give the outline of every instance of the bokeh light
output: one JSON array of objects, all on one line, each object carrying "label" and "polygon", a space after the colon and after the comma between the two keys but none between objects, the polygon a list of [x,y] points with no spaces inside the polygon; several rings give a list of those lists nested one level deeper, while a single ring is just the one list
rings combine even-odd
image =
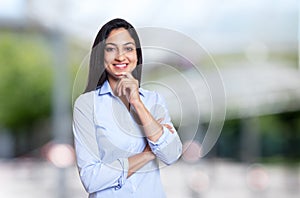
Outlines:
[{"label": "bokeh light", "polygon": [[51,143],[47,145],[46,145],[44,149],[44,151],[46,159],[57,167],[60,168],[66,168],[74,164],[75,158],[74,150],[72,146],[68,144],[59,144]]},{"label": "bokeh light", "polygon": [[250,189],[256,191],[262,191],[266,189],[269,185],[270,178],[268,173],[263,166],[262,166],[258,164],[253,164],[255,165],[251,165],[248,169],[246,179],[247,184]]},{"label": "bokeh light", "polygon": [[188,182],[189,188],[194,192],[198,194],[203,193],[203,192],[208,190],[210,186],[210,179],[208,175],[204,172],[200,170],[195,171]]},{"label": "bokeh light", "polygon": [[188,140],[190,141],[186,141],[183,145],[183,153],[182,158],[183,156],[184,161],[191,163],[194,163],[198,161],[201,157],[201,145],[198,141],[194,140]]}]

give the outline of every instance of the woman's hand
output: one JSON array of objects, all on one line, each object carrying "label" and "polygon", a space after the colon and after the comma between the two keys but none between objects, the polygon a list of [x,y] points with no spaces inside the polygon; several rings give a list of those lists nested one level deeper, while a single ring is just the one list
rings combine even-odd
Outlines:
[{"label": "woman's hand", "polygon": [[126,96],[127,101],[131,104],[133,104],[137,102],[140,102],[139,90],[138,81],[133,77],[131,73],[127,72],[125,72],[124,71],[123,76],[118,82],[116,86],[115,91],[116,95],[120,97],[122,96]]},{"label": "woman's hand", "polygon": [[154,154],[151,149],[148,143],[143,151],[144,152],[139,153],[128,158],[129,166],[127,178],[129,177],[141,168],[150,161],[155,159],[156,156]]},{"label": "woman's hand", "polygon": [[143,151],[143,154],[144,152],[147,156],[149,160],[151,160],[155,159],[156,156],[155,156],[150,147],[148,143]]},{"label": "woman's hand", "polygon": [[[131,73],[129,73],[125,72],[121,74],[121,78],[117,83],[114,90],[115,94],[120,97],[125,104],[128,100],[128,103],[133,106],[134,110],[136,114],[139,118],[140,122],[143,127],[145,135],[148,139],[154,142],[156,142],[161,136],[163,132],[163,126],[167,127],[171,132],[171,126],[167,125],[162,125],[157,122],[153,117],[146,107],[145,107],[140,98],[139,91],[138,80],[137,80],[133,77]],[[127,108],[129,108],[128,105]],[[123,98],[125,97],[126,99]]]},{"label": "woman's hand", "polygon": [[163,121],[163,118],[161,118],[157,120],[158,123],[165,127],[173,134],[175,132],[172,126],[168,124],[164,124],[160,123]]}]

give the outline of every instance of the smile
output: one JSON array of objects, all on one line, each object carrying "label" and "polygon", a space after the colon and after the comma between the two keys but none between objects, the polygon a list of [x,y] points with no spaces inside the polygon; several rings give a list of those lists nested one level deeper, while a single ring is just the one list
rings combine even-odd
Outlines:
[{"label": "smile", "polygon": [[123,69],[127,67],[129,65],[125,63],[122,64],[113,64],[114,66],[120,69]]}]

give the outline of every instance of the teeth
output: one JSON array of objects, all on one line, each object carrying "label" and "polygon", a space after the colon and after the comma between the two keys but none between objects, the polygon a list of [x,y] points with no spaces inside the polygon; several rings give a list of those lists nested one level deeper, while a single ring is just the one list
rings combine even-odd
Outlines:
[{"label": "teeth", "polygon": [[125,64],[115,64],[116,67],[125,67],[127,65]]}]

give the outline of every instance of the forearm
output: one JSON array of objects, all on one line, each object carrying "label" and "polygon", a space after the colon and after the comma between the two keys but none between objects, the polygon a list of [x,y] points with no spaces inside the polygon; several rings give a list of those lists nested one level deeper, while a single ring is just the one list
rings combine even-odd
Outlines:
[{"label": "forearm", "polygon": [[150,161],[156,158],[155,157],[155,156],[151,151],[148,145],[145,150],[141,153],[135,155],[128,158],[129,167],[128,171],[127,178],[129,177],[141,168]]},{"label": "forearm", "polygon": [[148,110],[141,101],[136,101],[136,102],[132,104],[135,110],[135,112],[139,118],[145,134],[148,139],[154,142],[156,142],[161,136],[163,132],[163,128],[161,124],[157,122]]}]

